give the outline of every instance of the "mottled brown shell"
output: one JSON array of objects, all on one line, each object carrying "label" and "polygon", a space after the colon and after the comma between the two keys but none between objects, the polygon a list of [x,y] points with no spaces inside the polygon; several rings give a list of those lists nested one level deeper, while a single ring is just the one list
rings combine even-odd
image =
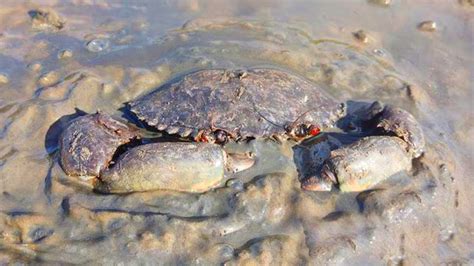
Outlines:
[{"label": "mottled brown shell", "polygon": [[95,113],[77,118],[71,122],[61,135],[60,140],[60,163],[63,169],[68,175],[75,176],[99,176],[101,170],[107,168],[115,152],[119,146],[129,142],[133,138],[137,137],[137,131],[129,126],[114,119],[107,114],[99,113]]},{"label": "mottled brown shell", "polygon": [[187,136],[200,130],[219,129],[235,134],[240,138],[266,136],[285,133],[283,126],[300,118],[299,122],[310,122],[324,129],[333,125],[344,113],[344,107],[327,94],[319,87],[295,75],[283,71],[272,69],[252,69],[245,71],[209,70],[200,71],[186,75],[177,82],[166,85],[153,92],[130,103],[130,107],[137,117],[160,130],[165,130],[169,133]]}]

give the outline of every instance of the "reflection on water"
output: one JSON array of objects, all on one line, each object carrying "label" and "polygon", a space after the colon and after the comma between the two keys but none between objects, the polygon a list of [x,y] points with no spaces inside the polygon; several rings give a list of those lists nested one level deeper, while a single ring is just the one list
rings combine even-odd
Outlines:
[{"label": "reflection on water", "polygon": [[[35,3],[7,0],[0,4],[0,188],[0,262],[89,263],[144,263],[149,262],[193,264],[323,264],[407,263],[411,264],[468,263],[473,261],[472,216],[470,182],[474,129],[472,108],[473,38],[473,4],[469,1],[285,1],[227,1],[205,0],[153,1],[39,1]],[[301,190],[294,158],[299,157],[290,144],[261,140],[231,145],[225,149],[255,152],[259,159],[255,167],[236,176],[242,182],[201,194],[172,193],[160,191],[119,196],[94,194],[81,180],[67,178],[57,164],[57,137],[74,113],[102,111],[120,116],[123,104],[184,73],[207,68],[244,68],[269,66],[299,73],[341,100],[376,100],[401,106],[414,114],[423,126],[428,142],[424,156],[413,162],[413,171],[403,177],[389,180],[372,190],[361,193],[305,192]],[[423,21],[433,21],[437,26],[423,31],[418,27]]]}]

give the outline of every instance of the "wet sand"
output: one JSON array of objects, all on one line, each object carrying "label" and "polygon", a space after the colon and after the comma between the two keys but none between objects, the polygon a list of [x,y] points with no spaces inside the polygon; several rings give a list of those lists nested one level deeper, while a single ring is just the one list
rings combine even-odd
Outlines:
[{"label": "wet sand", "polygon": [[[55,263],[95,263],[230,264],[270,265],[277,264],[391,264],[472,264],[474,259],[474,209],[468,200],[474,197],[472,190],[474,116],[473,109],[473,30],[474,6],[468,1],[284,1],[215,1],[211,0],[149,1],[121,4],[110,1],[44,1],[33,4],[27,1],[2,1],[0,8],[0,263],[26,262]],[[379,101],[399,106],[411,112],[422,125],[427,141],[425,154],[413,163],[413,171],[383,182],[370,192],[354,193],[301,191],[295,159],[299,151],[289,143],[278,144],[264,140],[228,145],[225,150],[252,151],[260,159],[252,169],[241,173],[227,186],[202,194],[190,194],[161,191],[123,195],[102,195],[94,193],[80,179],[67,177],[57,163],[58,136],[70,119],[84,112],[91,113],[100,110],[119,117],[131,118],[120,110],[123,104],[149,92],[169,80],[199,69],[272,67],[289,70],[327,88],[328,92],[342,101]],[[42,17],[51,8],[58,16]]]}]

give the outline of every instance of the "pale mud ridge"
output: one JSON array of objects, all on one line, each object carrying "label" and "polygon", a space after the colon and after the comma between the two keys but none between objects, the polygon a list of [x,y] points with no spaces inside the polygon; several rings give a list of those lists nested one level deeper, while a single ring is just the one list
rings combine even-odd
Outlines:
[{"label": "pale mud ridge", "polygon": [[[211,1],[183,0],[176,3],[149,1],[125,5],[107,1],[45,1],[35,5],[18,1],[3,1],[0,8],[0,263],[73,263],[180,264],[279,265],[456,264],[473,264],[474,246],[472,174],[473,147],[472,72],[473,7],[471,1],[338,1],[332,4],[326,1]],[[262,140],[226,145],[226,151],[252,151],[258,159],[254,167],[239,174],[224,187],[202,194],[190,194],[161,191],[123,195],[104,195],[92,193],[87,181],[67,177],[57,163],[57,138],[67,122],[76,116],[98,110],[131,119],[128,113],[117,111],[127,102],[156,88],[168,80],[196,70],[210,68],[242,68],[268,66],[292,71],[328,88],[328,92],[343,101],[378,100],[405,108],[421,122],[428,144],[423,156],[413,162],[413,170],[391,178],[369,191],[358,193],[301,191],[297,168],[303,159],[313,156],[315,165],[331,147],[318,146],[314,149]],[[420,31],[417,25],[428,20],[436,21],[435,31]],[[58,16],[45,16],[45,10],[56,12]]]}]

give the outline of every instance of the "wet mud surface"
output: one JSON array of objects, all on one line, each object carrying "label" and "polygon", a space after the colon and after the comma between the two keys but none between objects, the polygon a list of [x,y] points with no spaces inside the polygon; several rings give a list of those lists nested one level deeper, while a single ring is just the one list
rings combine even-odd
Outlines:
[{"label": "wet mud surface", "polygon": [[[472,264],[474,259],[473,194],[472,190],[474,114],[472,109],[473,93],[473,23],[474,7],[471,1],[221,1],[203,0],[147,1],[125,4],[112,1],[44,1],[37,2],[3,1],[0,5],[0,264],[14,263],[77,264],[93,263],[227,265],[279,265],[456,264]],[[253,153],[257,159],[252,167],[233,176],[218,188],[202,193],[155,191],[115,195],[94,193],[87,178],[73,178],[66,175],[58,162],[60,135],[71,120],[87,113],[103,112],[132,122],[139,127],[146,127],[123,106],[184,74],[204,69],[243,69],[252,67],[266,67],[287,70],[325,88],[327,93],[354,108],[361,102],[381,101],[408,110],[421,124],[426,144],[421,157],[412,160],[407,168],[364,192],[319,192],[302,190],[300,180],[317,172],[332,150],[354,143],[357,139],[336,132],[324,132],[325,141],[314,139],[299,144],[262,139],[224,145],[225,152]],[[146,133],[150,139],[160,137],[158,133]]]}]

